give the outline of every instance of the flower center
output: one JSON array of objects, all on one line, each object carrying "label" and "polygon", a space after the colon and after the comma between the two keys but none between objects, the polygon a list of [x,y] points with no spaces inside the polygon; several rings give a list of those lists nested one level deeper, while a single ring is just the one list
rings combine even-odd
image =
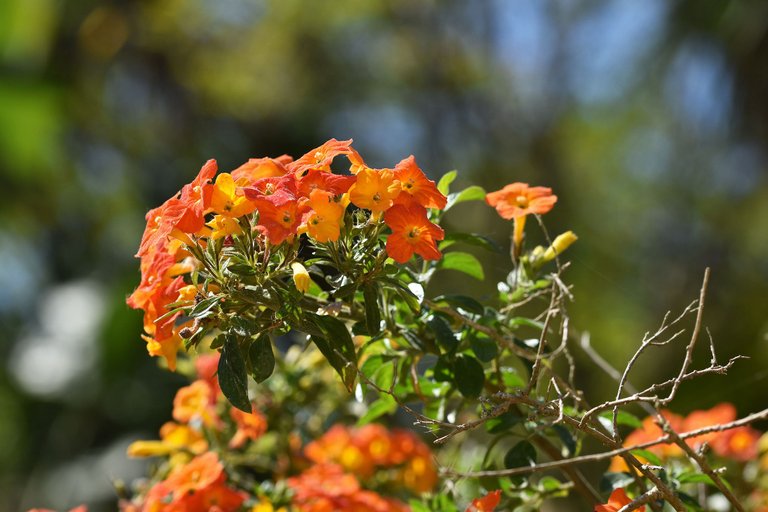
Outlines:
[{"label": "flower center", "polygon": [[518,207],[523,208],[527,208],[529,205],[529,201],[527,197],[522,195],[520,195],[516,197],[515,201]]}]

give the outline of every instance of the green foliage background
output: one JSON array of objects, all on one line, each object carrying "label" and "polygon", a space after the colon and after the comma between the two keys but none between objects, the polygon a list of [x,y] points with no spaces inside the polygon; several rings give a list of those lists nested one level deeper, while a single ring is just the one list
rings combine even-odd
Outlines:
[{"label": "green foliage background", "polygon": [[[297,0],[184,0],[106,1],[6,0],[0,3],[0,306],[0,510],[14,510],[34,505],[64,508],[87,500],[95,509],[114,507],[109,478],[135,478],[144,467],[124,460],[124,446],[139,435],[151,436],[169,415],[172,396],[182,379],[156,368],[140,339],[140,314],[124,307],[124,298],[138,282],[138,263],[133,257],[143,226],[143,214],[189,181],[207,158],[218,158],[221,170],[231,170],[249,157],[300,154],[331,137],[351,138],[371,165],[387,166],[412,153],[434,178],[455,167],[461,171],[458,185],[481,184],[491,191],[515,180],[553,187],[561,200],[546,220],[552,233],[572,228],[581,238],[568,255],[573,263],[566,275],[574,285],[573,327],[591,332],[592,343],[619,365],[648,328],[653,329],[668,308],[679,309],[695,297],[705,265],[714,268],[706,321],[723,357],[743,353],[753,357],[729,376],[682,387],[679,412],[730,399],[744,413],[766,406],[768,255],[768,100],[768,4],[759,1],[491,0],[484,2],[417,0],[308,2]],[[469,202],[447,215],[447,227],[489,233],[504,244],[510,228],[489,209]],[[483,255],[487,282],[452,280],[481,298],[493,296],[497,279],[503,279],[508,262]],[[672,353],[641,365],[634,379],[641,383],[666,378],[680,359]],[[597,371],[582,370],[578,378],[598,396],[608,383]]]}]

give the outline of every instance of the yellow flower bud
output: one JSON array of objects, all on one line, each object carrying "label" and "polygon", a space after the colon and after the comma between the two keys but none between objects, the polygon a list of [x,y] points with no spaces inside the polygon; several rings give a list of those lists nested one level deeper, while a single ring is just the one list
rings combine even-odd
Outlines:
[{"label": "yellow flower bud", "polygon": [[297,289],[303,293],[305,293],[309,290],[311,281],[310,277],[306,269],[302,264],[298,262],[293,262],[291,266],[293,273],[293,280],[295,285]]},{"label": "yellow flower bud", "polygon": [[575,242],[578,238],[572,231],[568,231],[557,236],[550,247],[545,250],[543,257],[543,261],[551,261],[558,255],[562,254],[567,248]]}]

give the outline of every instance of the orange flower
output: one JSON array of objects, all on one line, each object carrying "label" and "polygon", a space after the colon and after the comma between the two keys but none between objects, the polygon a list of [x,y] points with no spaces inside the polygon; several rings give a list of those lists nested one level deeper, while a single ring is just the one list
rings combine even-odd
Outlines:
[{"label": "orange flower", "polygon": [[211,159],[207,161],[193,181],[182,188],[181,193],[180,200],[184,205],[186,209],[184,214],[175,226],[184,233],[195,233],[204,227],[204,214],[210,203],[210,199],[213,186],[209,183],[217,171],[217,166],[216,161]]},{"label": "orange flower", "polygon": [[553,195],[551,189],[546,187],[530,187],[527,183],[511,183],[500,190],[486,194],[486,203],[494,207],[502,218],[509,220],[531,214],[544,214],[551,210],[557,200],[557,196]]},{"label": "orange flower", "polygon": [[237,430],[229,443],[229,447],[234,449],[242,447],[248,440],[256,440],[266,432],[267,428],[267,423],[266,419],[259,411],[253,408],[251,415],[233,407],[230,411],[230,415],[237,425]]},{"label": "orange flower", "polygon": [[236,182],[231,174],[225,173],[221,173],[217,178],[212,188],[210,202],[210,209],[217,214],[234,218],[243,216],[255,210],[255,204],[243,195],[238,195],[238,187],[242,187],[247,184],[246,180]]},{"label": "orange flower", "polygon": [[332,193],[319,189],[313,189],[308,199],[303,199],[301,203],[302,209],[307,208],[312,209],[303,215],[302,223],[298,229],[298,233],[306,233],[315,240],[322,243],[338,240],[345,209],[339,202],[335,201]]},{"label": "orange flower", "polygon": [[387,238],[386,245],[387,254],[399,263],[406,263],[415,253],[427,260],[439,260],[442,256],[435,243],[445,237],[442,229],[428,220],[425,209],[417,205],[408,206],[396,205],[384,213],[384,221],[392,229],[392,234]]},{"label": "orange flower", "polygon": [[150,210],[145,216],[147,223],[140,244],[139,249],[135,256],[141,258],[143,257],[159,244],[162,250],[167,243],[167,238],[176,225],[184,214],[186,209],[185,205],[177,198],[173,197],[158,207]]},{"label": "orange flower", "polygon": [[351,146],[352,140],[339,141],[334,138],[328,141],[322,145],[308,152],[297,160],[288,164],[286,167],[298,177],[303,175],[307,171],[313,169],[318,169],[326,172],[330,171],[330,166],[335,157],[342,154],[347,155],[351,152]]},{"label": "orange flower", "polygon": [[434,181],[428,179],[415,162],[415,158],[412,155],[398,163],[394,170],[395,179],[399,181],[402,192],[396,197],[395,204],[411,204],[414,202],[425,208],[434,208],[441,209],[445,207],[447,199],[438,189]]},{"label": "orange flower", "polygon": [[173,418],[182,423],[189,423],[193,421],[199,421],[204,425],[210,427],[218,424],[219,421],[212,403],[211,397],[212,391],[209,385],[204,381],[198,380],[187,386],[183,387],[178,390],[174,399]]},{"label": "orange flower", "polygon": [[746,462],[757,459],[758,453],[758,444],[760,437],[760,432],[748,426],[742,426],[722,432],[711,442],[712,449],[717,455],[742,462]]},{"label": "orange flower", "polygon": [[496,490],[491,492],[490,492],[481,498],[474,499],[471,504],[466,510],[465,512],[493,512],[500,502],[501,498],[501,490]]},{"label": "orange flower", "polygon": [[175,468],[164,482],[165,486],[172,490],[174,500],[181,498],[188,494],[197,492],[215,484],[222,482],[225,476],[223,467],[219,460],[217,455],[213,452],[207,452],[196,457],[186,464]]},{"label": "orange flower", "polygon": [[[665,435],[663,431],[657,424],[654,417],[649,416],[644,419],[641,427],[629,434],[625,439],[623,446],[628,447],[653,441]],[[650,446],[647,450],[662,458],[673,457],[682,455],[682,450],[676,445],[670,443]],[[676,432],[681,432],[683,428],[683,418],[666,410],[661,410],[661,414]],[[630,470],[623,458],[617,456],[613,458],[608,471],[615,472],[626,472]],[[642,462],[646,462],[641,457],[637,457]]]},{"label": "orange flower", "polygon": [[[737,415],[737,411],[733,405],[729,403],[721,403],[708,410],[696,410],[691,412],[685,419],[681,428],[683,432],[688,432],[711,426],[730,422],[736,419]],[[686,439],[686,443],[695,449],[704,443],[709,443],[722,434],[717,432],[713,432]]]},{"label": "orange flower", "polygon": [[286,482],[294,491],[293,504],[299,512],[405,512],[410,509],[398,501],[385,498],[371,491],[362,490],[357,480],[353,475],[343,472],[342,468],[333,464],[321,464],[312,467],[297,477],[288,478]]},{"label": "orange flower", "polygon": [[259,179],[264,178],[277,177],[285,175],[288,171],[285,166],[294,160],[286,154],[276,158],[266,158],[250,159],[232,172],[232,177],[237,181],[244,178],[250,185]]},{"label": "orange flower", "polygon": [[198,379],[202,380],[208,384],[212,391],[211,396],[214,403],[220,391],[217,377],[218,365],[220,358],[220,352],[215,352],[207,354],[203,354],[197,357],[195,361],[195,368]]},{"label": "orange flower", "polygon": [[394,200],[401,191],[399,184],[395,179],[394,172],[388,169],[375,170],[373,169],[363,169],[357,173],[355,183],[349,188],[349,194],[351,202],[358,207],[370,210],[375,213],[386,211],[393,205]]},{"label": "orange flower", "polygon": [[[623,488],[616,488],[611,494],[607,503],[605,504],[596,505],[593,512],[618,512],[623,507],[633,501],[628,496]],[[645,512],[645,507],[644,505],[636,509],[640,512]]]}]

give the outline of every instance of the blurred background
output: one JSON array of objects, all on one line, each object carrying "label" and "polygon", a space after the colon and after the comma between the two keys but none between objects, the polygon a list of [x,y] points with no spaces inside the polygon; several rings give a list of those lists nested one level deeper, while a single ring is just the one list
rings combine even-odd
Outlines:
[{"label": "blurred background", "polygon": [[[144,224],[144,212],[165,200],[193,177],[207,158],[217,158],[221,170],[231,170],[251,156],[300,155],[331,137],[352,139],[369,164],[389,167],[412,152],[433,179],[454,168],[460,171],[459,185],[480,184],[492,191],[514,180],[553,187],[561,201],[546,220],[551,233],[572,229],[581,237],[568,254],[567,280],[574,285],[572,326],[590,332],[592,343],[614,364],[622,364],[647,330],[654,330],[667,309],[679,310],[696,297],[705,266],[713,267],[706,322],[723,358],[739,353],[751,356],[728,375],[684,386],[674,408],[680,413],[730,399],[743,414],[768,406],[768,151],[768,3],[764,1],[688,0],[489,0],[485,1],[385,0],[314,2],[295,0],[169,0],[120,1],[2,0],[0,8],[0,298],[0,510],[21,510],[34,505],[62,509],[87,501],[94,511],[115,509],[112,480],[130,480],[142,474],[143,466],[124,457],[129,440],[153,435],[170,414],[172,395],[184,380],[156,367],[140,341],[141,313],[127,309],[123,301],[139,281],[138,261],[133,259]],[[447,227],[488,233],[508,245],[509,225],[480,203],[465,203],[447,216]],[[484,256],[489,282],[454,281],[489,300],[509,267],[502,255]],[[639,385],[665,379],[676,370],[680,356],[670,352],[641,365],[631,379]],[[608,380],[585,364],[577,377],[598,399],[607,393]]]}]

